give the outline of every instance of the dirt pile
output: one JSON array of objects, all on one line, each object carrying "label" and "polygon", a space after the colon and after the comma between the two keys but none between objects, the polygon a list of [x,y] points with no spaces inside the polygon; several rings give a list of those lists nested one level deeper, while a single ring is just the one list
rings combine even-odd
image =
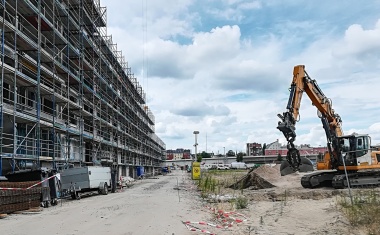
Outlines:
[{"label": "dirt pile", "polygon": [[230,188],[237,189],[245,189],[249,187],[251,187],[251,189],[261,189],[277,187],[275,185],[275,183],[281,179],[280,173],[279,166],[262,165],[256,169],[250,171],[236,182],[230,186]]},{"label": "dirt pile", "polygon": [[275,166],[267,165],[263,165],[254,170],[252,171],[269,182],[273,184],[274,184],[281,179],[280,170],[280,165],[273,165]]}]

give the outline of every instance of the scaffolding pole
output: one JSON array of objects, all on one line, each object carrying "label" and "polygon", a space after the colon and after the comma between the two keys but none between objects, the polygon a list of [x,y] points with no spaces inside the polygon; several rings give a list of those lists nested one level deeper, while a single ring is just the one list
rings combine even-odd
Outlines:
[{"label": "scaffolding pole", "polygon": [[4,46],[5,40],[4,42],[5,22],[5,21],[6,1],[7,0],[3,0],[2,3],[3,4],[2,9],[2,17],[1,46],[1,53],[2,51],[1,59],[2,57],[1,64],[1,70],[0,99],[0,176],[2,176],[2,170],[3,162],[2,164],[3,146],[3,121],[4,117],[3,108],[3,94],[4,74],[4,65],[5,53]]},{"label": "scaffolding pole", "polygon": [[37,112],[37,116],[36,137],[36,158],[37,166],[40,167],[40,159],[41,151],[40,147],[41,143],[40,133],[41,129],[41,122],[40,124],[41,118],[41,87],[40,89],[41,83],[41,33],[41,0],[38,0],[38,35],[37,62],[37,98],[37,108],[36,106]]}]

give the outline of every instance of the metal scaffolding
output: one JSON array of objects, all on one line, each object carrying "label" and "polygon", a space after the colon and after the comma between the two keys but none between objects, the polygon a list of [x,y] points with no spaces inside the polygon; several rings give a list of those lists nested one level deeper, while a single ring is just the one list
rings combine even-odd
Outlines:
[{"label": "metal scaffolding", "polygon": [[146,166],[148,171],[160,165],[166,145],[155,133],[154,124],[154,116],[145,103],[145,94],[117,46],[107,34],[106,17],[106,8],[100,6],[99,0],[0,0],[1,43],[0,122],[0,175],[34,166],[47,166],[52,168],[65,167],[71,164],[78,165],[98,165],[105,162],[117,168],[120,175],[135,176],[135,166]]}]

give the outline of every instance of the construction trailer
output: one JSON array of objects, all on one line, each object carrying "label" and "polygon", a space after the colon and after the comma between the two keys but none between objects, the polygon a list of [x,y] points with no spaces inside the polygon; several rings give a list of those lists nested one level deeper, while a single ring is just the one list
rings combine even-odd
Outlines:
[{"label": "construction trailer", "polygon": [[0,0],[0,41],[1,45],[0,56],[1,72],[0,79],[0,175],[24,169],[45,167],[56,169],[58,165],[62,167],[68,166],[99,165],[103,162],[111,163],[113,168],[117,170],[119,176],[137,177],[136,166],[144,166],[146,172],[152,172],[161,165],[165,144],[155,133],[155,118],[146,104],[146,95],[111,36],[107,35],[106,8],[101,6],[99,0]]}]

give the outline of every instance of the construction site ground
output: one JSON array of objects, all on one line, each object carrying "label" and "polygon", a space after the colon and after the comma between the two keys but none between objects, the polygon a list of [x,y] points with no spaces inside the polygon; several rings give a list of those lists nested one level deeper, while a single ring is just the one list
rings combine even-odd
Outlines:
[{"label": "construction site ground", "polygon": [[[362,230],[350,226],[338,207],[336,201],[341,199],[347,194],[347,190],[337,190],[325,188],[319,189],[303,189],[300,184],[300,175],[294,174],[283,177],[276,175],[277,169],[270,167],[263,167],[256,170],[257,175],[268,181],[276,187],[259,189],[254,184],[244,189],[225,188],[219,191],[220,195],[211,195],[207,198],[202,197],[194,182],[190,178],[190,174],[180,170],[176,170],[165,176],[160,175],[154,178],[138,180],[133,186],[108,195],[96,195],[88,197],[84,197],[80,200],[64,200],[56,206],[23,213],[11,214],[0,220],[1,234],[16,235],[65,234],[69,235],[96,234],[134,235],[143,234],[211,234],[293,234],[367,234]],[[248,208],[238,210],[234,209],[233,203],[228,200],[221,199],[240,196],[249,199]],[[247,172],[239,172],[239,179],[243,180]]]}]

